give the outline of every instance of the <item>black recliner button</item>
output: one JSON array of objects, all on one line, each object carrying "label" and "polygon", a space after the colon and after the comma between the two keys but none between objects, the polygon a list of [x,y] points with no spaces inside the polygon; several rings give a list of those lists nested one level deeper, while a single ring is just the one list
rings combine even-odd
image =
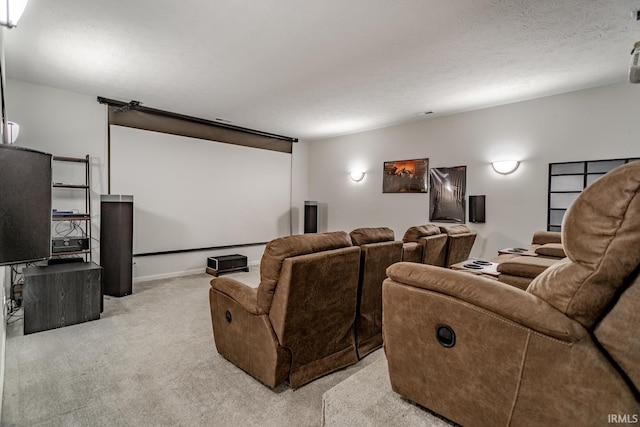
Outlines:
[{"label": "black recliner button", "polygon": [[439,343],[446,348],[450,348],[454,346],[456,341],[456,337],[455,333],[451,327],[447,325],[438,325],[436,329],[436,337]]}]

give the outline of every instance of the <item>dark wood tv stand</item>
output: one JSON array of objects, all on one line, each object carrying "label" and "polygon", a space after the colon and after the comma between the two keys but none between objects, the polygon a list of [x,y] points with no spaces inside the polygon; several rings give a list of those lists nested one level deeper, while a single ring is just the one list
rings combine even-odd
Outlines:
[{"label": "dark wood tv stand", "polygon": [[23,292],[24,320],[24,335],[32,333],[99,319],[102,310],[101,267],[92,262],[76,262],[70,263],[23,268],[24,281]]}]

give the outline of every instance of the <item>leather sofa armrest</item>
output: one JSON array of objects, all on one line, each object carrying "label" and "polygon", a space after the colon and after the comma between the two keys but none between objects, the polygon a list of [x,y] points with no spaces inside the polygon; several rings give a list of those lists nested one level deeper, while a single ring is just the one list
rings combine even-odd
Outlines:
[{"label": "leather sofa armrest", "polygon": [[566,257],[566,253],[565,253],[563,245],[560,243],[546,243],[535,249],[535,253],[541,256],[545,256],[550,257],[561,259]]},{"label": "leather sofa armrest", "polygon": [[556,258],[535,257],[525,256],[518,256],[501,262],[497,267],[497,271],[502,274],[506,274],[523,277],[531,279],[535,278],[552,265],[560,260]]},{"label": "leather sofa armrest", "polygon": [[423,254],[423,246],[421,243],[413,242],[404,242],[403,245],[402,257],[402,261],[408,262],[421,263]]},{"label": "leather sofa armrest", "polygon": [[225,277],[219,277],[211,280],[211,286],[213,289],[226,295],[235,301],[240,305],[248,312],[255,315],[265,314],[264,310],[257,305],[257,288],[253,288],[243,283],[231,278]]},{"label": "leather sofa armrest", "polygon": [[388,279],[384,282],[391,280],[400,283],[447,295],[496,314],[496,315],[548,336],[568,342],[576,342],[585,336],[587,332],[579,323],[566,316],[541,299],[522,290],[495,280],[463,272],[421,264],[407,263],[401,262],[390,266],[387,270]]}]

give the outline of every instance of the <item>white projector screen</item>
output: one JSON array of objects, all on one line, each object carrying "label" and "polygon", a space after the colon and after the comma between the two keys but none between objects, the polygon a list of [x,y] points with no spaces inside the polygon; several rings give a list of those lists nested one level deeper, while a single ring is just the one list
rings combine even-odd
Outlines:
[{"label": "white projector screen", "polygon": [[134,195],[134,255],[260,243],[290,234],[291,180],[291,154],[119,126],[110,125],[110,164],[111,194]]}]

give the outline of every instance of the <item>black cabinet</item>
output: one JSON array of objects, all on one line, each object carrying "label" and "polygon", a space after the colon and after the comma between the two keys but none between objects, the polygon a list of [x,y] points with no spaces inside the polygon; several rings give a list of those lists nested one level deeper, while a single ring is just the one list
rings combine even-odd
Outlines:
[{"label": "black cabinet", "polygon": [[101,273],[102,268],[92,262],[76,262],[72,263],[27,268],[23,269],[24,282],[23,291],[24,321],[24,334],[32,333],[99,319],[102,306]]}]

